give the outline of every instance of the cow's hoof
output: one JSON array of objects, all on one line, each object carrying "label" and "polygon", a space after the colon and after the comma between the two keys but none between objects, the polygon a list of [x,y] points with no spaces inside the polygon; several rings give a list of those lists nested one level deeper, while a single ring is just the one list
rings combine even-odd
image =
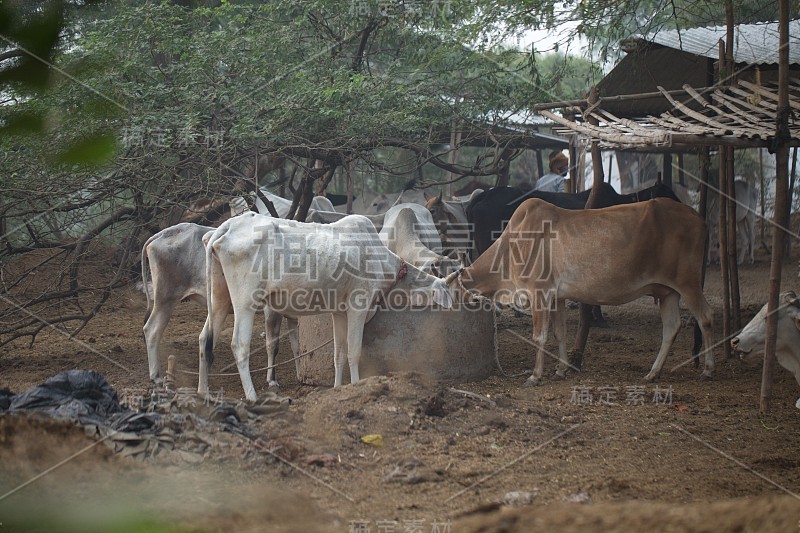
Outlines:
[{"label": "cow's hoof", "polygon": [[164,383],[164,379],[162,377],[158,376],[154,377],[151,377],[151,380],[154,385],[159,386],[163,384]]},{"label": "cow's hoof", "polygon": [[800,399],[799,397],[795,404],[795,407],[799,409],[800,409]]},{"label": "cow's hoof", "polygon": [[698,380],[701,381],[710,381],[713,379],[713,375],[707,372],[703,372],[699,377]]},{"label": "cow's hoof", "polygon": [[574,350],[569,353],[568,359],[569,361],[569,366],[576,371],[580,371],[582,367],[583,353]]},{"label": "cow's hoof", "polygon": [[554,372],[553,379],[559,380],[562,380],[566,378],[566,372],[562,370],[557,370]]},{"label": "cow's hoof", "polygon": [[644,380],[649,383],[651,383],[653,382],[657,379],[658,375],[651,372],[644,377]]},{"label": "cow's hoof", "polygon": [[535,376],[530,376],[524,383],[525,388],[526,387],[531,387],[538,386],[543,384],[543,380],[541,377],[537,378],[533,377]]},{"label": "cow's hoof", "polygon": [[278,382],[274,380],[267,382],[268,388],[271,391],[277,391],[281,388]]},{"label": "cow's hoof", "polygon": [[593,318],[590,322],[590,326],[594,328],[610,328],[610,325],[608,323],[605,319],[595,319]]}]

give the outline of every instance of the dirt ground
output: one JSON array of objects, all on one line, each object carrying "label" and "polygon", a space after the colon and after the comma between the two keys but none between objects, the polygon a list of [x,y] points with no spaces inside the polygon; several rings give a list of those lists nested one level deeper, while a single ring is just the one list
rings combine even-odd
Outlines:
[{"label": "dirt ground", "polygon": [[[691,328],[682,329],[658,383],[643,382],[661,341],[660,318],[652,299],[641,299],[625,306],[604,308],[611,328],[592,330],[582,372],[560,380],[552,379],[553,363],[548,361],[544,386],[525,388],[523,372],[533,366],[530,319],[505,312],[498,320],[499,363],[504,371],[478,383],[438,384],[411,373],[377,377],[337,389],[297,384],[291,365],[279,368],[282,394],[293,398],[291,409],[259,422],[263,438],[281,442],[283,463],[246,448],[224,460],[193,464],[155,460],[144,462],[118,457],[71,425],[9,416],[0,417],[0,532],[20,530],[318,531],[508,531],[557,530],[796,531],[800,525],[800,414],[794,406],[800,390],[791,374],[777,366],[772,413],[762,417],[757,410],[762,367],[724,359],[719,347],[714,381],[698,381],[699,371],[686,361],[691,347]],[[42,334],[32,348],[21,342],[0,349],[0,385],[19,392],[69,368],[98,370],[121,394],[148,389],[147,359],[141,331],[145,298],[130,289],[121,290],[75,341],[53,332]],[[180,371],[197,370],[197,338],[206,312],[192,302],[180,305],[165,335],[161,353],[175,355]],[[747,322],[766,301],[769,259],[761,255],[754,266],[741,266],[743,317]],[[716,340],[721,340],[719,269],[711,267],[705,292],[717,315]],[[210,389],[238,399],[243,394],[238,376],[211,377]],[[216,372],[233,361],[225,338],[220,341],[215,367]],[[89,446],[88,450],[12,494],[2,495]],[[798,288],[796,259],[784,269],[784,290]],[[196,387],[196,376],[182,372],[177,386]],[[266,366],[264,349],[254,351],[251,368]],[[577,328],[577,310],[569,311],[569,338]],[[384,445],[365,444],[360,438],[378,433]],[[263,372],[253,377],[259,392],[267,391]],[[283,343],[280,358],[289,358],[289,343]],[[450,386],[484,397],[453,393]]]}]

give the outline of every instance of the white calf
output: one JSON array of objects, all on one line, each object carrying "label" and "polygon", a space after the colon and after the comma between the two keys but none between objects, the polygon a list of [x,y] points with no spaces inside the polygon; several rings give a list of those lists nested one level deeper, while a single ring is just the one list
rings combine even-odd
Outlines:
[{"label": "white calf", "polygon": [[[776,352],[776,358],[779,364],[793,374],[800,385],[800,302],[794,292],[789,291],[781,294],[777,311],[778,317]],[[767,304],[757,314],[738,335],[731,340],[731,345],[734,350],[739,353],[742,360],[753,360],[756,355],[763,356],[766,336]],[[795,406],[800,409],[800,399],[797,399]]]}]

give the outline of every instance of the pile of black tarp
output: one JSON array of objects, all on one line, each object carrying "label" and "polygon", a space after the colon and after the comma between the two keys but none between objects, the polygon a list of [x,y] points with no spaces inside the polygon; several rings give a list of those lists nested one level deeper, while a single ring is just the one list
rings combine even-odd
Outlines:
[{"label": "pile of black tarp", "polygon": [[200,462],[216,451],[222,451],[262,437],[255,426],[259,418],[287,410],[290,400],[270,393],[255,402],[227,402],[222,399],[201,398],[191,389],[142,391],[133,409],[121,404],[117,392],[101,374],[93,371],[71,370],[54,376],[40,385],[17,394],[5,389],[0,389],[0,414],[35,415],[72,421],[83,426],[87,434],[101,438],[118,453],[143,459],[159,457],[194,462]]}]

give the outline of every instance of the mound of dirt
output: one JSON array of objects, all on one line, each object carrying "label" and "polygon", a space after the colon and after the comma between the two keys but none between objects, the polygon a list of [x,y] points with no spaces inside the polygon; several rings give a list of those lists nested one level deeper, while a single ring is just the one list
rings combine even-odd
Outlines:
[{"label": "mound of dirt", "polygon": [[679,505],[639,501],[632,501],[585,505],[570,503],[558,503],[543,507],[506,508],[493,512],[466,517],[453,523],[452,531],[523,533],[534,531],[558,531],[564,533],[590,531],[603,531],[607,533],[637,531],[668,531],[672,532],[689,531],[696,533],[726,531],[749,532],[774,531],[793,531],[797,529],[800,518],[800,501],[790,496],[775,496],[704,503],[696,503]]},{"label": "mound of dirt", "polygon": [[97,440],[87,437],[79,427],[66,423],[22,416],[0,416],[0,514],[4,531],[54,530],[63,531],[134,531],[155,530],[230,531],[260,529],[275,531],[324,531],[341,530],[341,524],[317,510],[314,503],[305,496],[288,491],[281,487],[250,479],[225,464],[208,464],[196,469],[154,466],[115,455]]}]

